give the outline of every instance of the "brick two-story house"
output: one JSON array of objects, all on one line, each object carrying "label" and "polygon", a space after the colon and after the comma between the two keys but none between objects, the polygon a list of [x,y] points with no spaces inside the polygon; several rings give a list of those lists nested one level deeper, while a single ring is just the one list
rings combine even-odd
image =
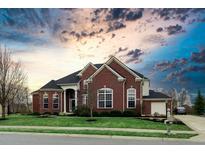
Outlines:
[{"label": "brick two-story house", "polygon": [[33,97],[33,112],[37,112],[41,113],[48,112],[54,113],[55,112],[72,112],[79,106],[86,105],[88,106],[92,104],[93,111],[98,112],[106,111],[109,112],[113,110],[123,111],[128,110],[134,110],[142,116],[153,116],[155,112],[165,116],[168,108],[172,111],[172,102],[171,98],[166,95],[162,93],[150,90],[150,80],[143,75],[129,68],[115,57],[111,57],[108,61],[103,64],[96,64],[88,63],[83,69],[64,77],[57,80],[52,80],[38,90],[32,93]]}]

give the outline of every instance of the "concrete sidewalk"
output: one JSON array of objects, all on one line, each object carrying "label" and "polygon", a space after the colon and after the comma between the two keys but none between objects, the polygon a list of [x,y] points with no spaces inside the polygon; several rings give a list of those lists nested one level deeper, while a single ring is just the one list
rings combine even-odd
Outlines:
[{"label": "concrete sidewalk", "polygon": [[174,117],[177,119],[181,120],[184,123],[199,134],[199,135],[196,136],[191,138],[193,141],[201,141],[205,142],[205,117],[196,116],[190,115],[175,115]]},{"label": "concrete sidewalk", "polygon": [[[61,130],[104,130],[115,131],[119,131],[136,132],[151,132],[166,133],[166,130],[162,130],[146,129],[142,129],[126,128],[108,128],[92,127],[59,127],[43,126],[0,126],[0,128],[21,128],[30,129],[28,128],[33,129],[44,129]],[[183,133],[192,134],[196,134],[196,132],[192,131],[181,131],[171,130],[172,133]]]}]

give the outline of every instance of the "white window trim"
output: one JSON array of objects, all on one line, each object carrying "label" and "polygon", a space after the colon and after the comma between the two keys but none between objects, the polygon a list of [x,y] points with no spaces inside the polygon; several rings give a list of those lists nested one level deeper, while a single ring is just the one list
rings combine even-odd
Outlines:
[{"label": "white window trim", "polygon": [[49,94],[45,93],[43,95],[43,109],[47,109],[50,107],[48,105],[48,108],[45,108],[44,105],[44,104],[48,104],[49,105],[49,102],[47,103],[44,102],[44,98],[47,98],[48,100],[48,95]]},{"label": "white window trim", "polygon": [[[132,109],[136,108],[136,89],[134,88],[128,88],[127,91],[127,107],[128,109]],[[128,96],[128,91],[132,89],[133,90],[134,90],[135,93],[134,98],[135,103],[133,104],[135,104],[134,107],[129,107],[128,99],[129,95]]]},{"label": "white window trim", "polygon": [[[102,89],[98,89],[97,92],[97,109],[113,109],[113,89],[109,88],[100,88]],[[112,100],[111,107],[106,107],[106,105],[103,106],[105,107],[99,107],[99,95],[98,91],[100,90],[111,90],[112,92]],[[103,94],[106,95],[106,94],[107,93]]]},{"label": "white window trim", "polygon": [[[52,102],[52,109],[57,110],[59,109],[59,94],[55,93],[54,95],[53,93]],[[54,96],[57,95],[58,95],[58,103],[54,103]],[[53,106],[54,104],[58,104],[58,108],[54,108]]]}]

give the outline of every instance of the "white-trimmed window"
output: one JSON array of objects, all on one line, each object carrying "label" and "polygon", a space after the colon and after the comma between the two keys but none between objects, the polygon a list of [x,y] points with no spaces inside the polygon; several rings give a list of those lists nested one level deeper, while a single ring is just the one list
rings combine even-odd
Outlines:
[{"label": "white-trimmed window", "polygon": [[48,108],[48,94],[46,92],[43,96],[43,108],[46,109]]},{"label": "white-trimmed window", "polygon": [[112,108],[113,106],[113,90],[109,88],[102,88],[98,90],[97,93],[97,107],[100,108]]},{"label": "white-trimmed window", "polygon": [[82,103],[84,105],[86,105],[88,102],[88,95],[87,94],[83,94]]},{"label": "white-trimmed window", "polygon": [[135,108],[136,106],[136,89],[132,88],[128,88],[130,89],[127,89],[127,108]]},{"label": "white-trimmed window", "polygon": [[59,107],[59,95],[57,94],[53,94],[53,109],[58,109]]}]

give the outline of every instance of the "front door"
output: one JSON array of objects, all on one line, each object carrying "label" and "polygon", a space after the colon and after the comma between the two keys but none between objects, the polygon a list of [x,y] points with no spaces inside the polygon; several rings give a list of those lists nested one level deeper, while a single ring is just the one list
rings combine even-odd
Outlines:
[{"label": "front door", "polygon": [[70,112],[74,112],[76,108],[75,103],[75,99],[69,99],[69,106]]}]

